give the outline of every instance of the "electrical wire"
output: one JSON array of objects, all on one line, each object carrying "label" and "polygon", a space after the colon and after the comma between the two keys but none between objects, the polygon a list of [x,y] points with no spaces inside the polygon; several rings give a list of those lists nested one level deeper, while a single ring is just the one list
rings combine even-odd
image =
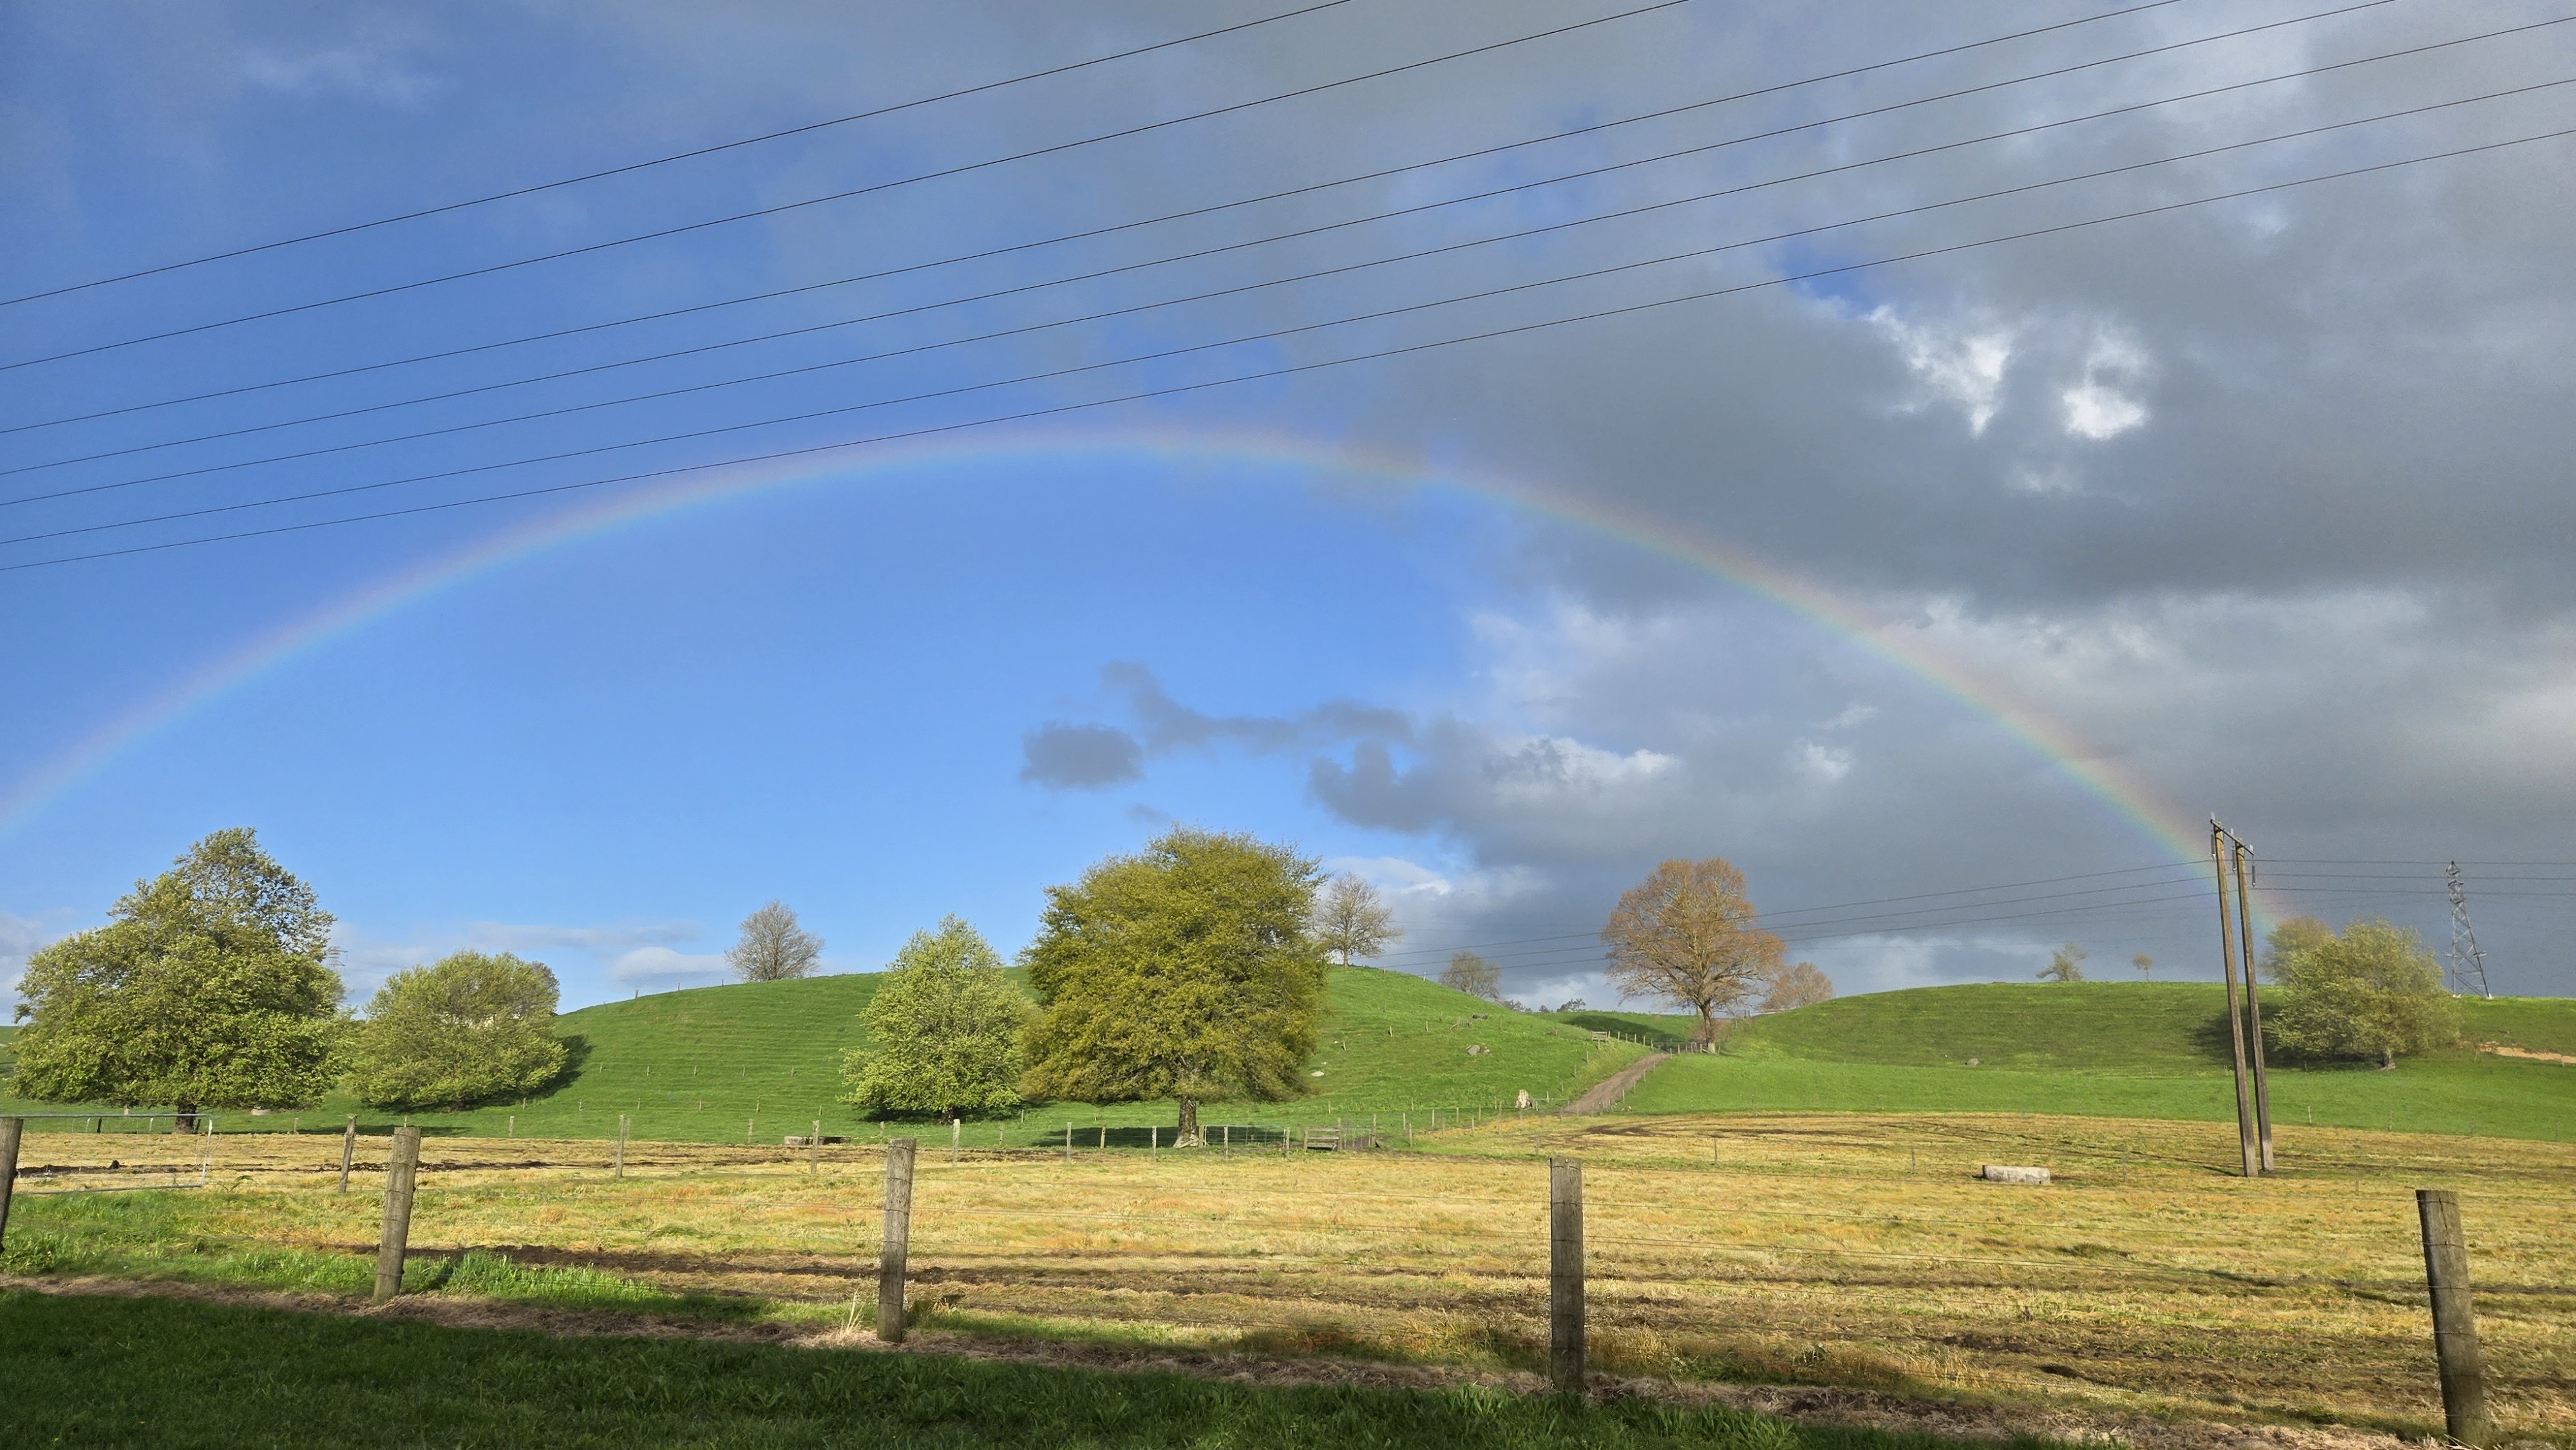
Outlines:
[{"label": "electrical wire", "polygon": [[813,197],[560,250],[71,350],[66,352],[1,364],[0,372],[44,364],[396,294],[732,224],[956,176],[1141,135],[1494,52],[1688,4],[1692,0],[1656,0],[1652,4],[1401,65],[1155,121]]},{"label": "electrical wire", "polygon": [[[894,268],[508,339],[1,428],[0,434],[56,426],[433,361],[893,277],[1240,208],[1618,128],[1980,48],[2158,8],[2181,0],[2150,0],[2146,4],[1648,112],[1636,116],[1568,128],[1521,140],[1249,197]],[[2032,82],[2377,7],[2397,0],[2369,1],[2076,64],[2000,82],[1958,89],[1870,110],[1743,138],[1752,140]]]},{"label": "electrical wire", "polygon": [[[2437,111],[2576,83],[2573,77],[2484,95],[2441,102],[2239,142],[1768,235],[1285,328],[1271,329],[1146,353],[757,420],[732,423],[394,479],[0,538],[0,543],[13,545],[373,491],[424,482],[782,425],[1044,381],[1288,337],[1711,256],[1829,231],[1926,213]],[[656,399],[728,384],[698,385],[608,402],[568,406],[489,422],[454,425],[403,435],[137,478],[80,490],[92,492],[328,455],[630,402]],[[928,344],[880,356],[898,356],[939,346]]]},{"label": "electrical wire", "polygon": [[886,116],[1260,27],[1346,4],[1349,0],[1324,0],[1298,9],[898,103],[572,176],[136,270],[0,299],[1,307],[77,292],[481,206]]},{"label": "electrical wire", "polygon": [[[649,393],[525,413],[383,440],[397,442],[792,376],[1225,297],[1701,203],[2255,88],[2575,22],[2576,16],[2562,17],[2158,98],[1496,235],[1240,285],[910,347]],[[1909,101],[1351,218],[1100,269],[858,316],[328,412],[2,468],[5,477],[354,417],[584,376],[1005,298],[1424,213],[1670,161],[1924,104]],[[247,460],[176,473],[2,500],[1,507],[276,461]],[[375,445],[355,442],[332,452]]]},{"label": "electrical wire", "polygon": [[[2562,139],[2576,134],[2571,127],[2281,181],[1894,255],[1362,353],[986,417],[926,426],[863,438],[374,512],[1,565],[4,573],[424,514],[704,471],[714,468],[833,452],[854,447],[1081,412],[1119,404],[1214,389],[1243,382],[1296,375],[1540,331],[1992,246],[2056,235],[2238,199]],[[482,467],[396,482],[490,470]]]}]

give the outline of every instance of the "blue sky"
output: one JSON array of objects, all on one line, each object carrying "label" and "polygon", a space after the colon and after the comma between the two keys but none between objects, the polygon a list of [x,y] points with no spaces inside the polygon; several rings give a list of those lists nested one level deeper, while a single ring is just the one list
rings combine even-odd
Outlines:
[{"label": "blue sky", "polygon": [[[2035,2],[1773,24],[1690,4],[1315,95],[998,166],[990,159],[1515,38],[1620,8],[1353,4],[871,121],[0,309],[0,365],[218,322],[224,326],[0,372],[1,566],[0,615],[0,799],[26,789],[179,679],[435,563],[641,495],[633,483],[493,503],[479,497],[941,428],[935,457],[818,454],[813,476],[577,534],[426,592],[189,708],[0,828],[0,978],[211,828],[250,824],[337,912],[353,1001],[389,971],[458,946],[511,947],[555,964],[574,1003],[711,977],[741,915],[781,897],[856,971],[952,910],[1015,949],[1050,884],[1176,820],[1280,837],[1388,891],[1411,934],[1391,964],[1431,971],[1452,947],[1493,943],[1519,996],[1608,998],[1584,938],[1657,859],[1724,854],[1845,991],[2030,974],[2058,941],[2214,976],[2207,904],[2173,850],[1996,723],[1874,648],[1675,554],[1717,545],[1866,621],[1898,653],[1977,677],[2154,797],[2171,829],[2216,810],[2265,851],[2276,910],[2393,917],[2448,945],[2439,862],[2466,858],[2499,987],[2570,991],[2575,601],[2563,570],[2568,227],[2560,90],[1693,261],[1525,288],[1528,282],[2556,78],[2576,55],[2563,30],[2469,44],[1727,199],[1291,283],[1280,279],[2544,19],[2520,2],[2230,31],[2305,11],[2185,4],[1663,118],[1069,243],[1045,239],[1399,167],[2065,20]],[[172,10],[105,4],[0,17],[0,248],[10,297],[722,142],[1273,14],[1259,7],[361,6],[322,11],[246,1]],[[2505,150],[1849,276],[1214,387],[1200,385],[2487,142]],[[1814,120],[1804,132],[1483,201],[1239,248],[1231,244]],[[884,182],[868,195],[527,267],[520,259]],[[2172,53],[1846,123],[1840,115],[2186,40]],[[390,285],[405,291],[236,325],[225,320]]]}]

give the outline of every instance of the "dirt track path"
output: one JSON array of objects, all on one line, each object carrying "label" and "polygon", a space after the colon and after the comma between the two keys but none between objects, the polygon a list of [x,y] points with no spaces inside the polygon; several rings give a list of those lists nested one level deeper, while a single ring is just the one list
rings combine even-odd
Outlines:
[{"label": "dirt track path", "polygon": [[1657,1052],[1638,1060],[1584,1093],[1558,1111],[1564,1115],[1584,1115],[1604,1113],[1618,1105],[1641,1079],[1673,1054]]}]

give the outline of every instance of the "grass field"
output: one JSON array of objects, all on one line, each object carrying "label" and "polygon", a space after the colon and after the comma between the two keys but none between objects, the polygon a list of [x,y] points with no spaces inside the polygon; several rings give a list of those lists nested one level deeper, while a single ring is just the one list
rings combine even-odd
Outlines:
[{"label": "grass field", "polygon": [[[1544,1349],[1545,1156],[1584,1158],[1596,1368],[1676,1380],[1767,1380],[2165,1416],[2357,1423],[2421,1434],[2438,1426],[2410,1189],[2452,1185],[2463,1192],[2499,1413],[2518,1431],[2576,1444],[2576,1295],[2568,1294],[2566,1245],[2576,1233],[2576,1147],[2284,1126],[2281,1177],[2249,1182],[2225,1176],[2233,1138],[2206,1125],[2067,1118],[1849,1114],[1551,1118],[1448,1133],[1413,1154],[1017,1153],[923,1154],[912,1252],[922,1327],[975,1340],[1165,1348],[1529,1371]],[[669,1143],[631,1148],[627,1179],[610,1177],[605,1144],[449,1139],[431,1148],[414,1229],[411,1287],[431,1297],[645,1315],[814,1338],[868,1319],[880,1167],[871,1147],[832,1149],[818,1166],[780,1151]],[[345,1198],[330,1192],[336,1144],[249,1135],[220,1142],[209,1190],[49,1197],[27,1182],[0,1268],[13,1275],[157,1278],[357,1297],[367,1282],[381,1171]],[[2045,1162],[2060,1181],[2035,1191],[1975,1182],[1980,1161]],[[101,1139],[36,1133],[27,1161],[75,1166]]]},{"label": "grass field", "polygon": [[1634,1401],[1588,1406],[1467,1389],[1428,1392],[1350,1387],[1260,1387],[1157,1374],[678,1339],[562,1337],[151,1299],[63,1298],[0,1290],[0,1359],[11,1366],[7,1395],[0,1395],[0,1444],[187,1447],[433,1445],[445,1447],[827,1446],[978,1447],[1388,1447],[1392,1450],[1653,1450],[1657,1446],[1744,1450],[1915,1450],[1932,1442],[1861,1430],[1805,1429],[1724,1408],[1674,1409]]},{"label": "grass field", "polygon": [[[2234,1114],[2222,986],[2205,982],[1958,985],[1852,997],[1735,1024],[1718,1055],[1682,1056],[1656,1070],[1626,1101],[1630,1112],[1930,1110],[2063,1113],[2135,1118],[2223,1121]],[[2502,1057],[2462,1047],[2402,1060],[2395,1070],[2274,1064],[2269,1078],[2275,1122],[2576,1141],[2576,1065]],[[2576,1055],[2576,1000],[2529,998],[2461,1001],[2467,1040]],[[1690,1019],[1632,1014],[1581,1014],[1653,1040],[1679,1040]]]},{"label": "grass field", "polygon": [[[529,1098],[464,1112],[408,1115],[432,1135],[611,1137],[623,1112],[640,1138],[704,1142],[775,1142],[820,1120],[828,1133],[878,1135],[838,1099],[841,1054],[868,1043],[859,1018],[881,978],[865,974],[695,989],[633,998],[564,1014],[558,1030],[574,1043],[574,1066],[562,1084]],[[1211,1105],[1208,1124],[1322,1124],[1375,1114],[1391,1125],[1406,1112],[1492,1111],[1520,1091],[1561,1102],[1645,1051],[1625,1043],[1599,1044],[1577,1027],[1499,1008],[1418,977],[1380,970],[1335,968],[1328,979],[1329,1016],[1306,1099],[1287,1104]],[[1174,1104],[1141,1103],[1108,1106],[1040,1104],[1006,1121],[981,1121],[973,1129],[981,1142],[1025,1142],[1077,1122],[1083,1129],[1175,1123]],[[349,1113],[372,1127],[398,1120],[335,1094],[310,1110],[275,1118],[219,1114],[222,1131],[267,1130],[294,1124],[334,1132]],[[76,1111],[0,1097],[0,1113]]]}]

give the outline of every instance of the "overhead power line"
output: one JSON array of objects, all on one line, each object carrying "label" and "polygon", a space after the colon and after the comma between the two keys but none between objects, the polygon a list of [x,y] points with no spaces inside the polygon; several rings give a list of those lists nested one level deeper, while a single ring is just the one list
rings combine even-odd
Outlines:
[{"label": "overhead power line", "polygon": [[[500,340],[0,428],[1,434],[58,426],[435,361],[873,281],[1218,213],[1628,126],[1995,45],[2181,3],[2177,0],[2151,0],[2144,4],[1615,119],[1557,130],[1532,137],[1234,200],[861,274]],[[2025,75],[1739,138],[1750,141],[1944,101],[2380,7],[2398,0],[2364,0],[2358,3]]]},{"label": "overhead power line", "polygon": [[[758,382],[1152,311],[1586,226],[1962,149],[2575,22],[2568,16],[2138,102],[1714,190],[1363,261],[948,340],[637,395],[569,405],[324,450],[342,451]],[[1,478],[464,398],[996,300],[1328,233],[1704,154],[1725,148],[1927,104],[1917,99],[1451,197],[1203,248],[852,317],[320,413],[3,468]],[[283,460],[256,459],[1,500],[4,507]],[[2414,112],[2400,112],[2341,123],[2347,126]],[[2026,77],[1992,84],[2023,84]]]},{"label": "overhead power line", "polygon": [[1125,139],[1494,52],[1688,4],[1692,0],[1656,0],[1652,4],[1396,66],[1181,115],[813,197],[560,250],[71,350],[0,365],[3,372],[396,294],[766,217]]},{"label": "overhead power line", "polygon": [[[820,444],[468,498],[0,566],[3,573],[298,532],[677,476],[718,468],[840,451],[854,447],[1065,415],[1126,403],[1203,391],[1250,381],[1290,376],[1556,328],[2009,243],[2062,234],[2234,200],[2576,136],[2576,126],[2340,170],[1851,263],[1361,353],[1091,399]],[[393,482],[416,482],[515,465],[498,463]],[[528,463],[609,450],[602,448],[515,462]],[[330,496],[355,490],[331,490],[305,497]]]},{"label": "overhead power line", "polygon": [[869,120],[1257,28],[1345,4],[1349,0],[1325,0],[1296,9],[1107,54],[836,117],[566,177],[372,219],[0,299],[0,307],[77,292],[473,208]]},{"label": "overhead power line", "polygon": [[[1163,361],[1257,341],[1269,341],[1350,325],[1711,256],[1840,229],[1926,213],[2274,143],[2576,83],[2576,77],[2486,95],[2436,103],[2138,162],[1788,231],[1576,272],[1283,328],[1276,328],[1139,354],[745,422],[737,422],[514,459],[470,465],[399,478],[32,533],[0,539],[0,545],[14,545],[365,492],[658,445],[952,397],[1004,387],[1054,380],[1147,362]],[[454,425],[397,436],[137,478],[39,497],[61,497],[269,464],[300,460],[586,410],[622,402],[644,401],[733,384],[715,382],[603,403],[573,405],[489,422]],[[948,344],[929,344],[877,355],[882,358],[929,350]],[[2294,183],[2279,183],[2229,195],[2248,195]],[[841,364],[832,362],[788,371],[803,372]],[[2382,167],[2365,167],[2336,175],[2358,175]],[[854,441],[880,441],[903,434]],[[1931,256],[1949,248],[1918,254]],[[2048,229],[2023,235],[2044,235]]]}]

